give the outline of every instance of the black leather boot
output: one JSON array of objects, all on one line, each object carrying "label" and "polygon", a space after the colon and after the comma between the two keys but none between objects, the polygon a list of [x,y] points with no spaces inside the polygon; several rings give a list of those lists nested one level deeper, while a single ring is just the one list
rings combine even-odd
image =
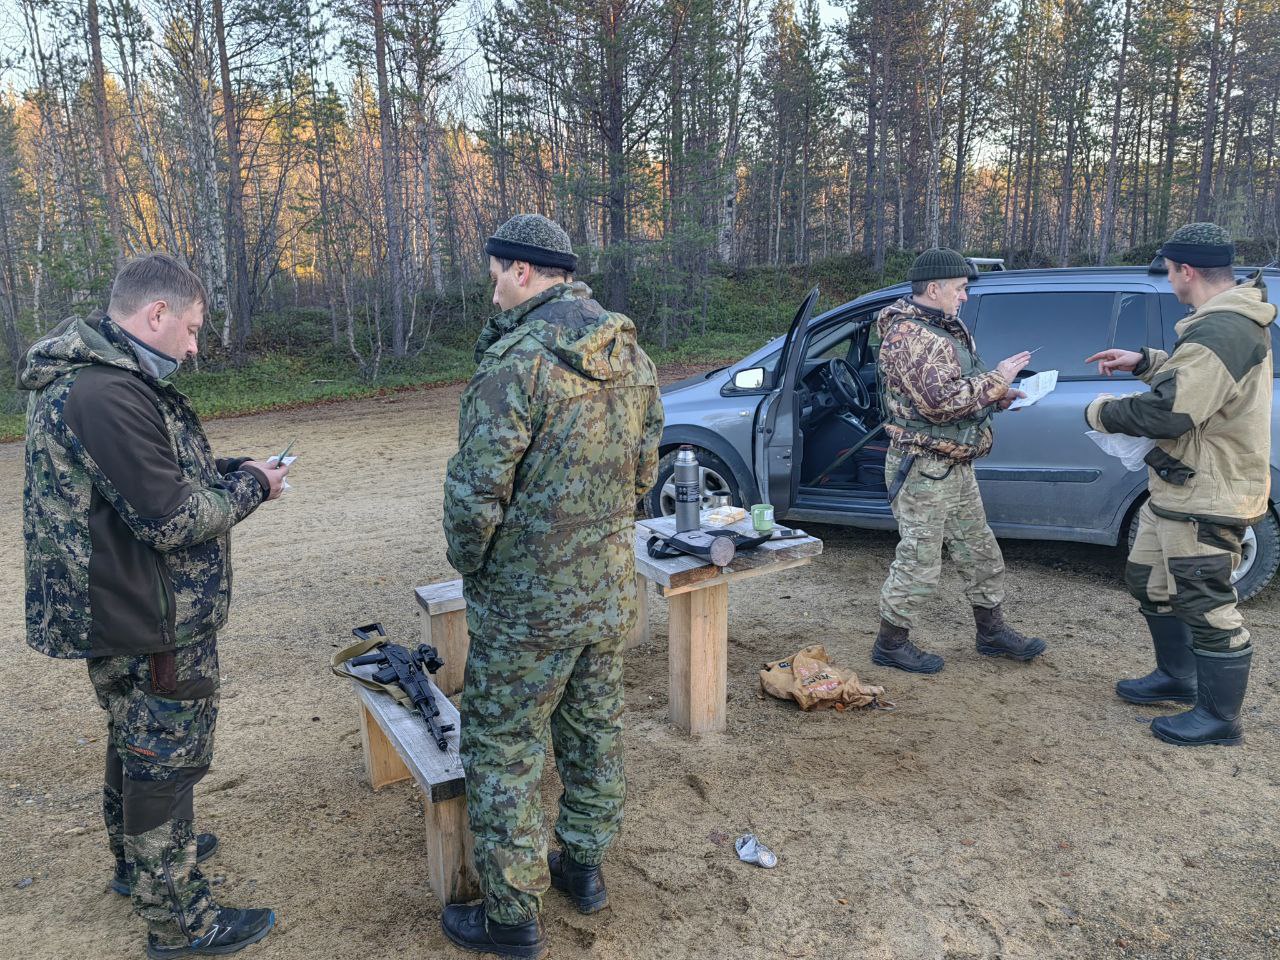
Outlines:
[{"label": "black leather boot", "polygon": [[999,656],[1021,661],[1028,661],[1045,651],[1046,645],[1042,639],[1024,636],[1005,623],[1000,605],[990,608],[973,606],[973,614],[977,628],[976,637],[976,648],[979,653],[988,656]]},{"label": "black leather boot", "polygon": [[474,905],[454,904],[446,906],[442,915],[442,929],[448,939],[462,949],[524,960],[536,960],[547,953],[547,945],[540,919],[536,918],[521,924],[500,924],[487,918],[483,902]]},{"label": "black leather boot", "polygon": [[[109,887],[113,892],[127,897],[131,895],[132,875],[127,862],[123,859],[117,859],[114,875]],[[208,859],[216,853],[220,842],[214,833],[202,833],[197,836],[197,862],[202,862]]]},{"label": "black leather boot", "polygon": [[607,903],[607,892],[601,866],[581,865],[566,852],[556,851],[550,854],[548,861],[552,886],[566,894],[574,903],[581,913],[590,914],[603,909]]},{"label": "black leather boot", "polygon": [[265,938],[275,924],[275,912],[270,909],[252,909],[218,908],[206,930],[198,936],[193,936],[188,943],[176,945],[162,945],[156,941],[154,933],[149,935],[147,953],[150,960],[162,960],[173,957],[231,954]]},{"label": "black leather boot", "polygon": [[878,634],[873,647],[871,659],[873,663],[914,673],[931,674],[941,671],[944,665],[943,657],[919,650],[909,639],[909,631],[882,618]]},{"label": "black leather boot", "polygon": [[1179,746],[1192,746],[1212,744],[1235,745],[1243,741],[1243,733],[1239,717],[1248,682],[1252,653],[1251,645],[1243,650],[1223,652],[1194,650],[1197,670],[1197,701],[1192,710],[1171,716],[1157,717],[1151,724],[1152,733],[1162,740]]},{"label": "black leather boot", "polygon": [[1142,678],[1120,680],[1115,687],[1117,695],[1128,702],[1141,704],[1158,702],[1195,703],[1197,690],[1196,679],[1197,671],[1195,657],[1192,651],[1192,639],[1189,627],[1173,615],[1144,615],[1149,625],[1155,653],[1156,669]]}]

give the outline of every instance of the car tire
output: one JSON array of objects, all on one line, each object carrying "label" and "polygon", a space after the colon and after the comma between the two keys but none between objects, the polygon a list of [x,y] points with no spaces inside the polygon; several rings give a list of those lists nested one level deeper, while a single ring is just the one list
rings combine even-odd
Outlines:
[{"label": "car tire", "polygon": [[[732,470],[717,455],[696,446],[694,450],[703,477],[704,507],[710,496],[728,494],[731,504],[742,506],[739,483]],[[674,514],[674,466],[678,448],[670,451],[659,462],[657,483],[643,498],[643,509],[648,518]]]},{"label": "car tire", "polygon": [[[1251,600],[1265,589],[1280,568],[1280,522],[1273,511],[1268,510],[1267,514],[1247,531],[1243,547],[1244,555],[1234,583],[1240,602]],[[1130,520],[1126,542],[1130,551],[1137,536],[1139,510],[1135,509]]]}]

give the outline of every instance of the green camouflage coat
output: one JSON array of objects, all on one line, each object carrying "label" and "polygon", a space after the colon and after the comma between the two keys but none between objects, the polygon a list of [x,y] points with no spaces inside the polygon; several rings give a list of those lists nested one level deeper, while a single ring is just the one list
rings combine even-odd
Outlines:
[{"label": "green camouflage coat", "polygon": [[582,283],[558,285],[489,321],[477,345],[479,368],[462,396],[458,451],[449,462],[445,484],[444,524],[450,563],[463,575],[472,637],[556,647],[575,646],[627,631],[634,620],[634,516],[636,500],[655,483],[663,416],[654,365],[638,344],[633,323],[623,315],[605,312]]},{"label": "green camouflage coat", "polygon": [[29,349],[18,385],[29,391],[24,508],[28,645],[47,655],[68,658],[138,655],[186,646],[221,627],[227,619],[231,585],[229,530],[264,501],[266,480],[236,460],[215,461],[197,415],[185,397],[168,380],[158,380],[143,371],[133,341],[109,319],[91,322],[70,318]]},{"label": "green camouflage coat", "polygon": [[986,455],[992,446],[992,431],[988,421],[996,402],[1006,395],[1010,384],[996,371],[987,371],[979,359],[974,339],[958,316],[950,316],[918,305],[911,298],[902,298],[881,311],[877,322],[881,341],[879,358],[887,432],[894,446],[907,453],[966,463]]}]

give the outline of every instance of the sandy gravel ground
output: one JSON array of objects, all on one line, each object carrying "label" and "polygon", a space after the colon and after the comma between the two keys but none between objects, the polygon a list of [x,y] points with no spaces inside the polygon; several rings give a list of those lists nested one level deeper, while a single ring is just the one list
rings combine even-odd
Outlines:
[{"label": "sandy gravel ground", "polygon": [[[1161,710],[1125,705],[1110,692],[1114,679],[1149,668],[1145,629],[1120,583],[1121,561],[1109,548],[1006,542],[1013,619],[1050,640],[1048,655],[1028,666],[977,656],[958,580],[949,574],[921,639],[949,659],[942,675],[921,679],[872,668],[867,654],[877,619],[876,596],[894,546],[892,535],[820,527],[828,547],[816,565],[751,583],[731,593],[728,734],[692,741],[673,732],[666,719],[666,604],[653,602],[653,645],[636,651],[627,665],[629,802],[625,832],[607,860],[612,908],[584,918],[551,892],[544,911],[555,958],[632,958],[1259,958],[1280,956],[1280,745],[1276,647],[1280,591],[1269,589],[1245,610],[1259,645],[1241,749],[1178,750],[1153,740],[1145,724]],[[399,639],[418,635],[412,587],[450,577],[440,527],[441,482],[454,442],[458,387],[212,423],[209,432],[219,452],[269,454],[297,434],[296,491],[253,516],[237,531],[235,603],[222,643],[224,699],[214,768],[197,793],[199,824],[223,837],[223,851],[207,865],[223,903],[276,907],[278,931],[242,955],[267,960],[460,956],[438,932],[439,906],[427,888],[421,813],[414,788],[402,784],[375,795],[363,784],[355,701],[326,663],[352,626],[380,618]],[[120,958],[141,956],[145,932],[124,901],[106,890],[109,864],[99,813],[103,722],[82,664],[50,661],[24,647],[22,621],[21,446],[0,445],[0,641],[0,958]],[[758,695],[758,665],[813,642],[890,690],[897,712],[807,715]],[[781,855],[771,873],[737,862],[731,838],[752,828]],[[559,791],[551,773],[544,789],[549,802]]]}]

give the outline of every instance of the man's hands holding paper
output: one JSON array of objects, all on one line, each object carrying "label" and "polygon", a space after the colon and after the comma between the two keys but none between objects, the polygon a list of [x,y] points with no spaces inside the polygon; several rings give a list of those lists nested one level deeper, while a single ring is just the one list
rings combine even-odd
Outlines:
[{"label": "man's hands holding paper", "polygon": [[274,500],[279,498],[285,488],[285,479],[289,471],[291,461],[282,465],[278,464],[274,456],[266,461],[248,460],[241,468],[253,468],[261,473],[267,480],[269,486],[267,500]]}]

